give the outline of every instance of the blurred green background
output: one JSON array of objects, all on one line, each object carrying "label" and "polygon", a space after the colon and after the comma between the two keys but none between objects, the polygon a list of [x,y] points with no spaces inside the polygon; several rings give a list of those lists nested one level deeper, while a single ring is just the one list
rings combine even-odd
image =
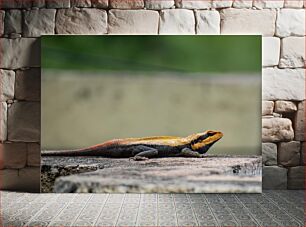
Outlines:
[{"label": "blurred green background", "polygon": [[66,149],[79,148],[97,144],[110,139],[119,138],[165,135],[184,136],[209,129],[223,131],[224,137],[209,152],[217,154],[260,154],[261,141],[261,40],[261,36],[43,36],[42,42],[42,149]]}]

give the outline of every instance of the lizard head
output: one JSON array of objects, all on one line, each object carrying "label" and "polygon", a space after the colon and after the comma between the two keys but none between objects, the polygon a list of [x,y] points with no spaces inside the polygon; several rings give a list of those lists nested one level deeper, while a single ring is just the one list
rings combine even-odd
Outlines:
[{"label": "lizard head", "polygon": [[223,133],[218,131],[215,131],[209,130],[202,133],[198,133],[190,136],[190,142],[192,150],[196,151],[202,154],[206,153],[208,150],[212,145],[223,137]]}]

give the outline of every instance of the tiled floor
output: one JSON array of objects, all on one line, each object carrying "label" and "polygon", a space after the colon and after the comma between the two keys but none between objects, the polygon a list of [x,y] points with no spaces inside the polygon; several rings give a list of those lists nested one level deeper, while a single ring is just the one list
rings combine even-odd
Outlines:
[{"label": "tiled floor", "polygon": [[1,205],[3,221],[4,226],[95,226],[201,226],[304,226],[304,195],[303,191],[265,191],[261,194],[34,194],[5,192],[1,192]]}]

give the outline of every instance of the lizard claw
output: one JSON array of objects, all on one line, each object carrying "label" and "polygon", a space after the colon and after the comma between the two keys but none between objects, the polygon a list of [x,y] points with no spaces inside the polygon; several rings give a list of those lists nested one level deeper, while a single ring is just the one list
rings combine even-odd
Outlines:
[{"label": "lizard claw", "polygon": [[149,158],[141,156],[136,156],[138,155],[135,156],[130,158],[129,160],[138,161],[144,161],[149,159]]}]

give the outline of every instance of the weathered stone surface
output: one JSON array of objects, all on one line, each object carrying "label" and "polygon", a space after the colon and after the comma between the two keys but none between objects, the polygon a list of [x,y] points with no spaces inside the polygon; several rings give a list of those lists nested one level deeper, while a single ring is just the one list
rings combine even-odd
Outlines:
[{"label": "weathered stone surface", "polygon": [[5,102],[1,102],[0,105],[0,141],[2,142],[6,140],[7,138],[7,103]]},{"label": "weathered stone surface", "polygon": [[303,37],[288,37],[282,39],[282,46],[281,57],[279,66],[282,68],[290,68],[305,67],[305,38]]},{"label": "weathered stone surface", "polygon": [[290,101],[285,101],[279,100],[275,102],[275,112],[280,113],[288,113],[297,111],[297,107],[295,103]]},{"label": "weathered stone surface", "polygon": [[108,0],[91,0],[92,6],[95,8],[107,8],[108,6]]},{"label": "weathered stone surface", "polygon": [[31,142],[36,142],[40,141],[40,102],[17,102],[12,104],[12,106],[8,110],[8,140],[12,141]]},{"label": "weathered stone surface", "polygon": [[30,8],[32,5],[32,1],[28,0],[1,0],[0,8],[7,9],[13,9]]},{"label": "weathered stone surface", "polygon": [[305,152],[306,148],[305,150],[306,144],[306,142],[301,142],[301,156],[300,165],[306,166],[304,165],[306,165]]},{"label": "weathered stone surface", "polygon": [[191,0],[175,0],[175,4],[177,8],[192,9],[208,9],[212,7],[212,3],[211,0],[201,0],[197,1]]},{"label": "weathered stone surface", "polygon": [[254,0],[253,2],[253,6],[259,9],[268,8],[282,8],[284,4],[284,0],[271,0],[273,1],[269,0]]},{"label": "weathered stone surface", "polygon": [[198,10],[194,12],[196,13],[195,14],[197,23],[196,26],[196,33],[199,34],[220,34],[220,15],[218,11]]},{"label": "weathered stone surface", "polygon": [[8,10],[6,13],[4,23],[4,33],[6,34],[19,33],[17,34],[22,33],[22,11],[20,10]]},{"label": "weathered stone surface", "polygon": [[27,154],[27,145],[24,143],[7,143],[1,144],[0,142],[0,161],[1,161],[0,165],[0,169],[9,168],[16,169],[20,169],[25,167],[26,166]]},{"label": "weathered stone surface", "polygon": [[25,11],[24,14],[23,36],[26,37],[38,37],[42,35],[47,35],[54,34],[55,22],[55,18],[56,10],[54,9],[32,9],[34,10]]},{"label": "weathered stone surface", "polygon": [[263,118],[262,121],[262,141],[265,142],[271,142],[288,141],[292,140],[294,137],[294,132],[292,126],[291,120],[290,119],[282,118]]},{"label": "weathered stone surface", "polygon": [[19,170],[9,169],[5,169],[0,171],[0,175],[1,183],[0,188],[3,190],[24,191],[29,192],[40,192],[40,168],[38,167],[28,167]]},{"label": "weathered stone surface", "polygon": [[145,10],[109,10],[109,20],[108,24],[109,28],[108,30],[110,34],[157,34],[158,32],[159,15],[157,11]]},{"label": "weathered stone surface", "polygon": [[109,0],[109,4],[110,8],[123,9],[137,9],[144,8],[144,0],[113,0]]},{"label": "weathered stone surface", "polygon": [[3,35],[4,33],[4,25],[5,15],[5,11],[1,10],[0,11],[0,35]]},{"label": "weathered stone surface", "polygon": [[166,9],[167,10],[162,10],[160,14],[161,15],[160,22],[159,33],[162,34],[195,34],[195,20],[194,16],[193,11],[186,9],[177,9],[173,10],[173,9],[168,10]]},{"label": "weathered stone surface", "polygon": [[297,167],[293,167],[289,168],[288,175],[288,189],[304,189],[304,179],[305,175],[304,174],[304,166],[301,166]]},{"label": "weathered stone surface", "polygon": [[44,8],[46,5],[45,0],[32,0],[32,7],[37,8]]},{"label": "weathered stone surface", "polygon": [[148,9],[155,9],[153,10],[166,9],[173,8],[175,3],[174,0],[166,0],[168,1],[160,0],[145,0],[145,8]]},{"label": "weathered stone surface", "polygon": [[40,66],[40,44],[39,39],[33,38],[22,38],[12,39],[0,38],[0,43],[2,51],[3,51],[2,56],[0,63],[0,68],[5,68],[16,69],[24,67],[35,67]]},{"label": "weathered stone surface", "polygon": [[277,145],[273,143],[262,143],[262,154],[263,164],[267,166],[273,166],[277,165]]},{"label": "weathered stone surface", "polygon": [[282,142],[279,144],[278,155],[278,164],[284,166],[288,167],[291,166],[298,166],[300,163],[300,142],[296,141],[292,141],[288,142]]},{"label": "weathered stone surface", "polygon": [[41,77],[40,68],[30,68],[32,69],[22,70],[17,70],[16,73],[15,94],[15,98],[19,100],[36,101],[40,101],[41,89]]},{"label": "weathered stone surface", "polygon": [[263,37],[262,40],[262,62],[263,66],[275,66],[279,64],[280,50],[280,39],[276,37]]},{"label": "weathered stone surface", "polygon": [[265,36],[273,36],[274,34],[275,26],[276,14],[275,10],[265,9],[261,10],[243,9],[237,9],[232,8],[228,9],[222,9],[220,13],[221,19],[221,34],[257,34]]},{"label": "weathered stone surface", "polygon": [[14,90],[15,76],[15,72],[11,70],[4,70],[0,69],[0,101],[4,101],[11,100],[14,98]]},{"label": "weathered stone surface", "polygon": [[263,169],[263,186],[262,184],[263,189],[287,189],[287,169],[285,168],[280,167],[276,166],[264,166]]},{"label": "weathered stone surface", "polygon": [[40,165],[41,152],[40,151],[40,145],[37,143],[27,143],[27,166],[35,166],[39,167]]},{"label": "weathered stone surface", "polygon": [[221,0],[212,0],[212,8],[227,8],[232,6],[233,1],[231,0],[225,0],[227,1]]},{"label": "weathered stone surface", "polygon": [[233,3],[233,7],[236,8],[252,8],[252,1],[248,0],[234,0]]},{"label": "weathered stone surface", "polygon": [[305,34],[305,10],[303,9],[281,9],[278,13],[277,17],[276,26],[276,32],[275,30],[276,35],[280,37],[295,36],[304,36]]},{"label": "weathered stone surface", "polygon": [[47,8],[69,8],[70,6],[70,0],[60,0],[62,1],[54,0],[45,0]]},{"label": "weathered stone surface", "polygon": [[305,100],[305,75],[303,69],[286,69],[268,68],[264,68],[262,71],[263,76],[262,85],[262,96],[263,100]]},{"label": "weathered stone surface", "polygon": [[303,8],[303,0],[284,0],[284,7],[287,8]]},{"label": "weathered stone surface", "polygon": [[68,9],[62,9],[58,10],[56,18],[56,33],[59,34],[105,34],[107,31],[107,13],[103,10],[99,9],[85,8],[72,8]]},{"label": "weathered stone surface", "polygon": [[295,140],[301,141],[305,141],[305,101],[298,103],[298,110],[295,116],[294,122],[295,134]]},{"label": "weathered stone surface", "polygon": [[70,0],[71,7],[91,7],[91,0]]},{"label": "weathered stone surface", "polygon": [[274,106],[274,102],[272,101],[262,101],[262,115],[272,115],[273,113]]}]

